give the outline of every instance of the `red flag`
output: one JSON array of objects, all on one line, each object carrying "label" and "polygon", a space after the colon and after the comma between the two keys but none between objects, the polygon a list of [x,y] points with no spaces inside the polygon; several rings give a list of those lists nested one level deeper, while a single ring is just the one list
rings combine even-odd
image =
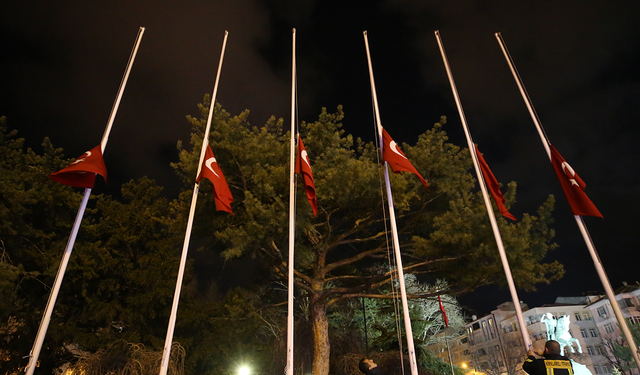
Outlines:
[{"label": "red flag", "polygon": [[438,295],[439,305],[440,311],[442,312],[445,325],[448,329],[449,325],[448,319],[442,301],[442,300],[440,295]]},{"label": "red flag", "polygon": [[87,188],[93,188],[97,174],[101,175],[106,181],[107,175],[106,167],[104,163],[101,146],[99,145],[86,152],[67,167],[59,171],[54,173],[49,176],[52,180],[69,186]]},{"label": "red flag", "polygon": [[428,189],[427,183],[402,152],[386,131],[387,130],[383,129],[383,160],[389,164],[394,173],[407,172],[415,174],[420,180],[424,186]]},{"label": "red flag", "polygon": [[316,197],[315,186],[312,171],[306,150],[300,136],[298,134],[298,152],[296,160],[295,169],[295,173],[299,173],[302,174],[305,186],[306,195],[309,202],[313,211],[314,217],[317,215],[317,202]]},{"label": "red flag", "polygon": [[196,180],[198,183],[203,177],[211,181],[213,185],[215,206],[217,211],[225,211],[233,215],[231,207],[231,202],[233,202],[233,197],[223,174],[215,158],[210,146],[207,146],[203,163],[200,173]]},{"label": "red flag", "polygon": [[501,214],[505,217],[515,221],[518,219],[509,212],[505,206],[506,201],[501,192],[499,188],[499,183],[481,154],[476,145],[475,149],[476,153],[480,166],[481,171],[484,179],[489,190],[495,202],[498,207]]},{"label": "red flag", "polygon": [[551,158],[553,167],[574,215],[604,217],[584,192],[586,185],[573,169],[553,146],[549,144],[551,151]]}]

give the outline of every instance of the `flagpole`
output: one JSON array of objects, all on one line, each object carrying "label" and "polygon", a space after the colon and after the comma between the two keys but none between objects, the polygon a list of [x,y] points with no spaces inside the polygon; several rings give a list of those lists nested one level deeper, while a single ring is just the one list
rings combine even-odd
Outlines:
[{"label": "flagpole", "polygon": [[[46,335],[52,314],[73,248],[92,189],[90,188],[85,188],[84,194],[71,231],[51,292],[49,296],[44,315],[41,321],[35,341],[29,356],[29,361],[25,369],[26,375],[33,375],[39,358],[44,339]],[[101,147],[103,154],[106,147],[111,129],[134,61],[145,29],[144,27],[140,27],[116,98],[101,142]]]},{"label": "flagpole", "polygon": [[531,343],[523,316],[519,298],[517,293],[499,229],[489,197],[484,179],[480,169],[475,147],[471,136],[461,102],[442,42],[439,31],[435,31],[435,34],[445,67],[461,120],[469,149],[483,197],[484,201],[490,221],[509,288],[514,305],[518,322],[520,326],[520,330],[526,350],[531,349]]},{"label": "flagpole", "polygon": [[[597,272],[605,291],[605,293],[610,302],[617,320],[634,357],[637,366],[640,368],[640,355],[638,352],[638,348],[629,329],[626,321],[615,298],[615,294],[603,266],[592,239],[581,215],[574,215],[575,219],[595,266]],[[518,73],[513,60],[499,31],[495,35],[507,62],[521,94],[523,98],[549,158],[551,161],[550,143],[539,120],[530,98]]]},{"label": "flagpole", "polygon": [[[168,369],[175,326],[178,307],[186,263],[194,216],[196,207],[199,188],[199,181],[194,184],[191,203],[183,245],[182,252],[173,300],[171,313],[164,345],[162,359],[159,374],[166,375]],[[210,104],[206,128],[203,137],[201,151],[196,175],[196,179],[200,174],[205,154],[208,144],[208,140],[216,99],[219,81],[229,31],[225,31],[220,59],[215,82]]]},{"label": "flagpole", "polygon": [[445,334],[445,342],[447,347],[448,355],[450,362],[450,366],[452,374],[453,375],[455,375],[453,360],[453,358],[449,344],[449,342],[446,333]]},{"label": "flagpole", "polygon": [[136,42],[130,56],[124,76],[123,76],[119,91],[115,100],[113,106],[103,137],[101,144],[101,149],[104,154],[106,147],[111,129],[117,113],[123,93],[131,71],[142,37],[146,28],[140,26],[137,38],[136,37]]},{"label": "flagpole", "polygon": [[[403,268],[400,250],[396,220],[390,183],[387,163],[385,160],[384,169],[385,184],[392,232],[394,251],[396,260],[404,317],[404,321],[407,343],[407,348],[409,353],[410,365],[412,375],[418,375],[417,363],[416,358],[413,336],[407,298]],[[376,91],[369,46],[368,42],[367,31],[363,32],[365,42],[371,87],[376,118],[376,122],[381,146],[382,144],[382,128]]]},{"label": "flagpole", "polygon": [[292,74],[291,97],[291,127],[290,132],[291,136],[290,149],[290,182],[289,187],[290,191],[289,204],[289,245],[288,268],[288,304],[287,327],[287,361],[285,374],[289,375],[293,375],[293,355],[294,333],[294,305],[294,255],[295,233],[295,188],[294,184],[295,176],[295,115],[296,93],[296,29],[292,29]]}]

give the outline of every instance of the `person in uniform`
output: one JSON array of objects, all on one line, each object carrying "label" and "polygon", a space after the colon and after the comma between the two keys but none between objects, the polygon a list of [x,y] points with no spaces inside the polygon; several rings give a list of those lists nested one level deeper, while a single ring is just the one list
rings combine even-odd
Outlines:
[{"label": "person in uniform", "polygon": [[531,349],[527,352],[528,356],[521,368],[529,375],[574,375],[571,362],[567,357],[560,355],[560,344],[554,340],[550,340],[545,343],[545,347],[543,352],[539,353],[544,358],[536,358],[535,352]]}]

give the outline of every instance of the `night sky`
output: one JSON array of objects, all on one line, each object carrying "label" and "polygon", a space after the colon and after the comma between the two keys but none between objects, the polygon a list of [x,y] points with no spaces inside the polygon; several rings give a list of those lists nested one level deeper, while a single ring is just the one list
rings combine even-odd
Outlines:
[{"label": "night sky", "polygon": [[[147,175],[166,187],[167,195],[174,196],[180,184],[168,164],[177,160],[176,141],[188,142],[190,130],[185,115],[197,115],[197,104],[212,90],[224,33],[230,31],[217,100],[232,115],[249,108],[253,125],[261,125],[272,115],[290,121],[291,29],[297,28],[299,119],[314,122],[322,106],[333,112],[338,104],[344,105],[346,131],[367,140],[373,140],[372,107],[362,30],[368,30],[383,125],[398,142],[412,143],[442,115],[449,117],[448,132],[453,143],[467,147],[433,31],[440,30],[472,134],[500,182],[518,181],[518,201],[510,211],[517,216],[534,211],[552,193],[557,199],[554,226],[560,248],[548,256],[564,263],[568,272],[562,281],[519,296],[531,306],[554,302],[555,297],[603,290],[573,217],[493,33],[502,32],[550,140],[587,184],[586,192],[606,218],[584,218],[614,287],[639,280],[637,247],[633,237],[638,233],[640,149],[636,145],[639,134],[640,74],[640,4],[636,1],[428,1],[422,0],[344,1],[243,0],[129,1],[117,0],[106,2],[5,1],[0,4],[0,113],[37,152],[42,139],[48,135],[55,146],[64,148],[66,157],[74,157],[99,144],[139,26],[147,28],[104,155],[109,172],[108,191],[131,179]],[[481,315],[510,298],[508,292],[489,286],[461,299]]]}]

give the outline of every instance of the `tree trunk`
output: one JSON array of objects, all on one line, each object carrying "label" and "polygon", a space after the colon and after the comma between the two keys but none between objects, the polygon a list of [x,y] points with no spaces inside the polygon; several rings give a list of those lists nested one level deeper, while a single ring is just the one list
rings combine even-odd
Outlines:
[{"label": "tree trunk", "polygon": [[314,343],[314,356],[312,368],[312,375],[329,375],[330,347],[328,327],[328,320],[326,315],[327,303],[317,302],[312,304],[311,309],[311,316],[313,325]]}]

